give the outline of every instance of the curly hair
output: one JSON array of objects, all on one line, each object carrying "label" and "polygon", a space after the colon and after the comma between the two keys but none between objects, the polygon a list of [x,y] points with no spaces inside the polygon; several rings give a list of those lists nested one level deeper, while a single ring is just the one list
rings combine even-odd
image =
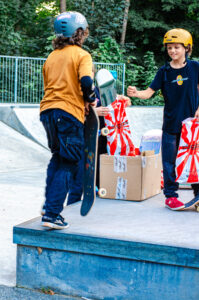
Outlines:
[{"label": "curly hair", "polygon": [[80,47],[82,47],[84,40],[88,37],[89,33],[88,27],[86,30],[81,29],[83,28],[78,28],[72,36],[73,37],[68,37],[60,36],[56,37],[52,42],[53,47],[54,51],[56,49],[63,49],[65,46],[70,45],[76,45]]}]

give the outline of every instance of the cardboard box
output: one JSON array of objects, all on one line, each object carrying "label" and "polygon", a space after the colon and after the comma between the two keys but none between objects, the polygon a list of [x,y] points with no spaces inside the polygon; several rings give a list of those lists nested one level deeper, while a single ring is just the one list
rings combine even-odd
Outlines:
[{"label": "cardboard box", "polygon": [[103,198],[118,199],[140,201],[148,198],[157,194],[161,192],[161,170],[162,166],[161,161],[161,154],[146,156],[141,156],[143,155],[133,157],[127,156],[112,156],[105,154],[100,155],[100,188],[104,188],[106,190],[106,194]]}]

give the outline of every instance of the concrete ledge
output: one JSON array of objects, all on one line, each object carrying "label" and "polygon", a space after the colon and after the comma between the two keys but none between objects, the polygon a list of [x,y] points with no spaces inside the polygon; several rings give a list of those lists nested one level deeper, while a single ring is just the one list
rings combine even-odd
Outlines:
[{"label": "concrete ledge", "polygon": [[44,230],[39,226],[40,218],[36,218],[13,228],[13,242],[19,245],[45,248],[64,251],[83,253],[110,257],[115,258],[119,258],[160,263],[164,263],[165,264],[199,268],[199,250],[184,248],[167,246],[155,244],[151,244],[128,241],[129,240],[121,240],[84,235],[70,234],[66,232]]},{"label": "concrete ledge", "polygon": [[[14,241],[17,245],[17,285],[28,288],[36,289],[47,286],[58,293],[91,299],[99,299],[166,300],[170,299],[175,300],[198,300],[199,296],[198,282],[199,278],[199,250],[198,239],[193,239],[194,226],[198,221],[198,213],[188,212],[177,213],[161,207],[161,196],[161,194],[148,200],[141,202],[136,202],[98,199],[91,213],[85,218],[79,217],[79,204],[65,208],[64,215],[72,226],[62,231],[47,230],[41,227],[39,217],[14,227]],[[186,218],[187,229],[182,232],[185,227],[179,226]],[[187,236],[186,243],[180,239],[182,235]],[[167,230],[168,234],[164,231],[163,224],[168,224]],[[191,227],[192,239],[187,238]],[[171,224],[169,219],[174,217],[175,213],[175,221]],[[184,198],[190,192],[183,191]],[[162,236],[164,243],[160,242]],[[156,227],[157,237],[154,231]],[[147,237],[150,231],[151,236]]]},{"label": "concrete ledge", "polygon": [[117,259],[104,256],[91,255],[64,251],[55,251],[44,248],[39,250],[34,247],[30,247],[18,246],[17,255],[18,272],[17,273],[17,285],[34,289],[49,288],[58,293],[80,297],[84,297],[87,299],[122,299],[143,300],[150,299],[157,300],[161,299],[166,300],[170,299],[175,300],[193,300],[197,300],[199,295],[198,285],[199,275],[198,269],[180,267],[142,261],[123,259]]}]

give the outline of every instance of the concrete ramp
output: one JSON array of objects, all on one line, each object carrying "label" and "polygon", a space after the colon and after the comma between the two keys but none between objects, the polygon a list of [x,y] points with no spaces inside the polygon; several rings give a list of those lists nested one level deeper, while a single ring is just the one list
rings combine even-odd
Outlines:
[{"label": "concrete ramp", "polygon": [[132,136],[132,140],[135,146],[138,147],[140,146],[140,142],[143,134],[149,130],[156,129],[162,129],[163,117],[163,107],[157,107],[137,106],[133,106],[131,107],[127,107],[126,110],[127,115],[129,122],[130,127]]},{"label": "concrete ramp", "polygon": [[46,134],[44,129],[39,119],[39,105],[15,105],[13,106],[8,104],[8,105],[1,104],[0,109],[0,120],[23,135],[29,138],[35,142],[46,148],[48,147],[47,144]]},{"label": "concrete ramp", "polygon": [[[32,140],[46,148],[48,147],[47,144],[46,134],[44,129],[39,119],[39,105],[37,104],[32,105],[28,104],[20,104],[16,105],[4,104],[0,104],[0,120],[6,124]],[[126,110],[132,135],[132,139],[135,146],[139,148],[141,138],[143,134],[147,131],[151,129],[162,129],[163,107],[139,107],[133,106],[126,109]]]},{"label": "concrete ramp", "polygon": [[5,172],[12,171],[20,169],[28,169],[37,168],[42,166],[48,162],[50,156],[50,152],[27,138],[18,132],[8,126],[2,122],[0,122],[0,136],[1,134],[0,142],[1,164],[0,169],[0,173]]}]

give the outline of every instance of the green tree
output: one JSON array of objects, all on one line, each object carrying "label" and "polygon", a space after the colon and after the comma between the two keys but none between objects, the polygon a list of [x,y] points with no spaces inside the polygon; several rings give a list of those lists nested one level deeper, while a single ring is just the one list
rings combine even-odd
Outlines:
[{"label": "green tree", "polygon": [[125,0],[112,0],[106,1],[96,0],[94,1],[90,0],[84,1],[86,0],[81,0],[77,1],[70,1],[70,3],[73,3],[74,10],[78,11],[85,15],[88,21],[89,25],[90,35],[87,41],[88,47],[92,49],[96,48],[100,42],[104,40],[104,38],[110,36],[110,37],[119,41],[121,36],[122,31],[122,27],[124,14]]},{"label": "green tree", "polygon": [[[130,5],[129,16],[127,31],[126,41],[135,43],[136,47],[135,55],[136,55],[140,62],[143,56],[146,51],[153,51],[158,62],[161,65],[164,61],[164,49],[162,43],[164,34],[170,29],[175,28],[184,28],[191,32],[193,36],[195,45],[197,45],[199,41],[199,29],[198,25],[199,15],[199,2],[195,0],[160,0],[138,1],[132,0]],[[193,56],[199,56],[199,51],[198,47],[194,47]]]},{"label": "green tree", "polygon": [[60,11],[61,13],[66,11],[66,0],[60,0]]},{"label": "green tree", "polygon": [[130,0],[125,0],[125,4],[124,13],[123,23],[121,37],[120,44],[123,45],[124,45],[125,42],[126,32],[127,27],[128,15],[130,3]]},{"label": "green tree", "polygon": [[[111,0],[107,1],[95,0],[64,0],[67,4],[67,10],[73,10],[78,11],[84,14],[88,20],[90,33],[89,37],[84,45],[87,50],[91,52],[95,61],[117,63],[119,62],[126,63],[126,87],[131,84],[138,86],[140,89],[148,86],[156,73],[158,67],[165,63],[164,48],[162,44],[164,33],[172,28],[180,27],[189,30],[193,36],[194,44],[193,53],[193,57],[198,60],[199,56],[199,49],[197,45],[199,42],[199,4],[198,0],[151,0],[147,1],[125,0]],[[12,0],[8,1],[0,0],[0,54],[9,55],[40,57],[46,57],[52,50],[51,42],[54,36],[53,24],[54,18],[60,11],[62,0]],[[162,101],[161,95],[157,94],[152,100],[148,100],[147,105],[158,103]],[[130,3],[127,13],[127,4]],[[133,103],[137,103],[135,98]]]},{"label": "green tree", "polygon": [[49,34],[46,30],[47,27],[52,29],[51,21],[49,17],[38,21],[38,15],[36,11],[37,6],[43,1],[39,0],[14,0],[6,1],[0,0],[0,33],[1,31],[0,40],[0,53],[8,55],[20,55],[37,56],[42,53],[43,42]]}]

